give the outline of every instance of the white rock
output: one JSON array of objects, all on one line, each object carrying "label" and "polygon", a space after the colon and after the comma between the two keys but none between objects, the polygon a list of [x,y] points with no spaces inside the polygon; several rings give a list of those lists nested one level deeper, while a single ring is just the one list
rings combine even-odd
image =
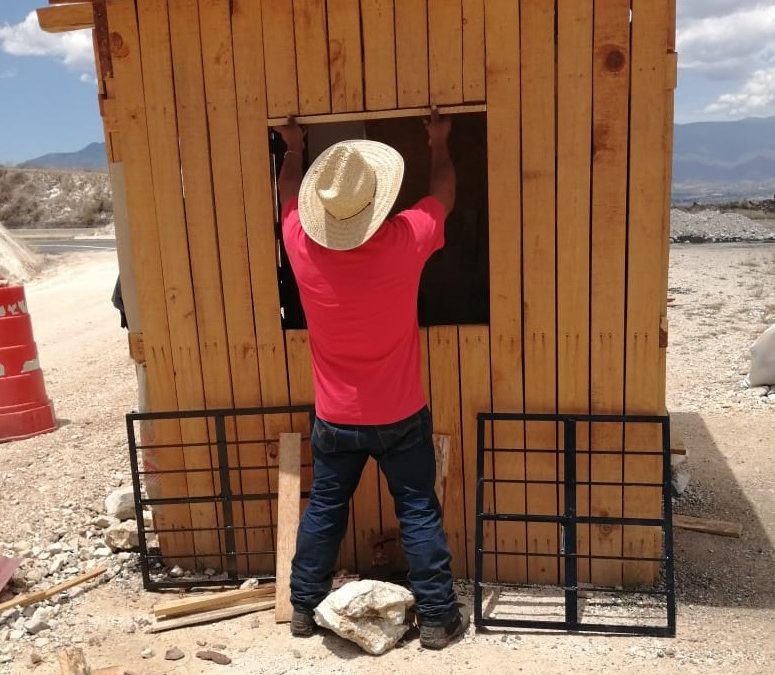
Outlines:
[{"label": "white rock", "polygon": [[118,519],[111,516],[105,515],[100,515],[93,520],[92,523],[95,526],[103,529],[107,528],[120,522]]},{"label": "white rock", "polygon": [[98,547],[93,552],[93,556],[101,558],[109,557],[112,553],[110,548],[104,547]]},{"label": "white rock", "polygon": [[135,514],[134,492],[132,486],[131,485],[118,488],[110,493],[105,501],[106,513],[110,516],[122,520],[133,518]]},{"label": "white rock", "polygon": [[185,573],[184,570],[177,565],[175,565],[169,572],[170,576],[177,578],[184,576]]},{"label": "white rock", "polygon": [[121,551],[129,551],[139,548],[139,541],[137,523],[131,520],[112,525],[105,530],[104,534],[105,542],[114,552]]},{"label": "white rock", "polygon": [[393,647],[409,628],[407,620],[407,610],[414,605],[414,598],[408,590],[395,584],[372,580],[361,580],[348,583],[327,597],[315,610],[315,620],[321,626],[331,630],[341,637],[353,641],[370,654],[379,655]]},{"label": "white rock", "polygon": [[150,647],[141,651],[141,657],[144,659],[148,659],[153,657],[155,653]]},{"label": "white rock", "polygon": [[674,493],[678,496],[683,495],[690,482],[690,475],[688,471],[685,467],[682,467],[678,470],[673,472],[672,479],[672,485]]},{"label": "white rock", "polygon": [[36,635],[41,632],[50,628],[49,624],[45,620],[37,619],[33,617],[33,618],[24,623],[24,627],[27,632],[32,635]]},{"label": "white rock", "polygon": [[24,633],[22,630],[14,629],[12,629],[9,634],[9,639],[13,641],[15,641],[19,640],[23,637]]}]

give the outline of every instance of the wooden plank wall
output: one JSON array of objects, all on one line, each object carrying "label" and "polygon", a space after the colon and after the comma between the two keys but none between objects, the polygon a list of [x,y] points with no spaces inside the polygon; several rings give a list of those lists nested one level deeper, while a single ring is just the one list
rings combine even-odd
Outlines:
[{"label": "wooden plank wall", "polygon": [[[664,413],[664,349],[660,346],[667,268],[667,214],[672,91],[668,54],[674,48],[675,0],[443,0],[234,0],[230,5],[220,0],[107,0],[107,26],[96,25],[98,55],[110,38],[109,71],[99,76],[114,175],[124,177],[139,314],[145,345],[150,410],[313,403],[307,331],[281,329],[267,118],[298,114],[320,114],[486,102],[490,239],[490,326],[435,326],[421,331],[422,375],[436,431],[452,438],[444,520],[457,577],[474,575],[476,413],[483,411]],[[661,462],[641,453],[660,447],[655,428],[592,425],[578,430],[578,478],[620,483],[635,479],[660,480]],[[353,514],[340,557],[340,567],[362,570],[402,563],[396,544],[398,527],[386,483],[371,460],[353,500]],[[561,534],[555,525],[502,523],[485,527],[485,576],[506,581],[559,582],[564,571],[555,557]],[[498,423],[487,427],[487,441],[511,451],[498,454],[486,468],[488,477],[551,481],[562,478],[561,436],[555,424]],[[235,444],[236,439],[277,438],[283,431],[311,432],[305,414],[229,422],[229,462],[263,467],[232,472],[232,490],[277,491],[277,444]],[[167,558],[190,566],[217,566],[222,563],[221,511],[210,504],[157,509],[157,528],[203,528],[195,534],[165,533],[161,543]],[[236,510],[241,570],[267,571],[274,568],[276,502],[268,499]],[[578,512],[595,515],[659,515],[658,489],[616,485],[578,488]],[[205,448],[183,454],[174,444],[213,439],[207,425],[192,421],[154,425],[154,439],[174,447],[147,460],[168,471],[217,468],[217,458]],[[646,555],[659,553],[658,530],[580,526],[577,540],[582,555]],[[514,483],[487,488],[484,505],[499,511],[555,514],[562,511],[562,493],[554,485]],[[655,565],[595,559],[580,564],[579,580],[619,584],[654,580]],[[154,487],[158,496],[211,495],[220,488],[217,470],[192,474],[170,473]],[[311,447],[302,445],[302,490],[311,483]]]}]

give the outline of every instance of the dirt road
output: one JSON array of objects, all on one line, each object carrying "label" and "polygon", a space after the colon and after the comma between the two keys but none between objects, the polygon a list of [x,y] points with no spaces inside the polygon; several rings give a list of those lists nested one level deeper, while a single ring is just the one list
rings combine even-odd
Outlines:
[{"label": "dirt road", "polygon": [[[404,673],[437,672],[558,673],[565,672],[670,673],[769,673],[775,660],[775,552],[775,479],[773,472],[775,404],[738,388],[746,367],[747,347],[766,323],[775,321],[775,246],[680,246],[673,249],[670,287],[677,301],[670,311],[669,405],[688,448],[692,484],[675,506],[678,512],[740,521],[745,528],[741,540],[676,531],[676,563],[679,600],[678,638],[664,639],[525,633],[470,633],[460,644],[439,654],[421,650],[416,639],[380,658],[365,656],[357,648],[331,635],[296,641],[266,613],[155,636],[142,633],[150,608],[160,598],[143,592],[133,560],[109,560],[112,578],[61,604],[52,627],[35,637],[14,637],[10,626],[0,626],[0,672],[57,674],[56,649],[65,643],[82,646],[92,666],[121,665],[133,673]],[[10,554],[21,541],[33,548],[19,576],[48,586],[46,548],[53,542],[64,542],[88,558],[91,520],[102,512],[105,494],[130,476],[122,414],[135,405],[134,369],[127,356],[126,339],[109,300],[116,273],[115,254],[97,252],[60,257],[56,267],[28,286],[28,296],[48,388],[64,425],[52,435],[0,445],[0,553]],[[193,653],[205,645],[228,654],[233,663],[226,668],[197,660]],[[163,660],[166,648],[175,645],[186,654],[177,662]],[[150,647],[154,655],[144,659],[140,653]]]}]

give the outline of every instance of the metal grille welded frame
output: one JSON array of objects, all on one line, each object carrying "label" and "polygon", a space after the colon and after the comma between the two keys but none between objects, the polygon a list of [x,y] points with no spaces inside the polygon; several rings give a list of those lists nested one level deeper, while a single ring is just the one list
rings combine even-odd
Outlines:
[{"label": "metal grille welded frame", "polygon": [[[646,635],[661,637],[674,637],[676,632],[676,606],[674,574],[670,434],[670,416],[497,413],[481,412],[477,416],[477,469],[474,602],[474,623],[477,628],[491,627]],[[618,483],[614,485],[661,487],[662,501],[662,518],[578,516],[576,506],[577,485],[613,485],[605,482],[583,481],[576,480],[576,427],[578,423],[652,424],[661,426],[662,447],[660,452],[631,452],[628,456],[662,456],[662,479],[660,483]],[[484,548],[484,521],[556,524],[564,530],[556,557],[564,562],[564,621],[486,618],[483,613],[483,588],[492,585],[507,587],[515,584],[483,583],[483,562],[485,554],[493,554]],[[665,625],[643,625],[604,623],[584,623],[579,620],[578,601],[580,591],[620,592],[638,594],[644,591],[601,587],[578,587],[578,558],[619,560],[625,562],[662,563],[663,590],[646,591],[649,595],[665,596],[666,620]],[[485,478],[485,454],[498,452],[493,440],[490,447],[486,447],[486,423],[500,421],[525,422],[553,422],[563,425],[563,447],[552,450],[518,449],[524,453],[538,452],[564,455],[564,477],[552,481],[498,480],[494,467],[492,479]],[[663,535],[663,555],[659,558],[610,557],[579,554],[577,550],[577,528],[578,524],[661,527]],[[491,513],[484,510],[484,494],[486,482],[525,483],[550,483],[564,489],[564,513],[560,515],[532,515],[528,513],[498,513],[495,504]],[[520,588],[539,588],[538,584],[522,584]],[[539,555],[525,551],[524,556]],[[613,451],[607,454],[625,454]]]},{"label": "metal grille welded frame", "polygon": [[[269,438],[244,440],[227,438],[226,419],[253,416],[265,417],[275,415],[308,414],[310,433],[314,422],[314,407],[307,405],[288,406],[132,413],[126,414],[126,423],[134,498],[139,540],[140,562],[144,588],[150,591],[180,588],[239,585],[247,579],[274,580],[274,575],[243,574],[239,571],[237,559],[241,556],[275,555],[277,551],[237,551],[234,518],[234,502],[277,500],[278,494],[271,492],[234,494],[231,484],[231,472],[275,468],[277,466],[231,466],[227,447],[234,446],[271,443],[279,440]],[[150,529],[151,533],[192,534],[203,531],[215,531],[222,536],[224,550],[209,552],[177,552],[172,556],[149,552],[149,531],[144,522],[143,512],[145,507],[177,505],[189,506],[198,503],[209,503],[221,506],[222,524],[214,528],[184,528],[172,530]],[[147,476],[157,476],[165,473],[190,474],[197,472],[208,472],[219,477],[220,491],[201,496],[154,498],[143,495],[143,479]],[[138,443],[136,423],[164,421],[199,420],[215,431],[215,440],[209,438],[198,443],[146,444]],[[216,448],[218,463],[207,469],[148,470],[142,462],[142,452],[150,450],[180,450],[184,454],[194,448]],[[151,561],[162,562],[164,557],[199,559],[217,557],[225,560],[225,572],[214,576],[191,579],[152,576]],[[244,529],[271,529],[271,524],[267,526],[243,526]]]}]

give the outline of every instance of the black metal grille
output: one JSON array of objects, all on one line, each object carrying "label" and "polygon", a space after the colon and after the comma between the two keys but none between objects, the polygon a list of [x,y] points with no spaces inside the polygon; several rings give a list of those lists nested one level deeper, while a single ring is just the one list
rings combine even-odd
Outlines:
[{"label": "black metal grille", "polygon": [[[136,413],[126,415],[127,430],[144,588],[148,590],[238,584],[249,578],[274,579],[276,538],[273,512],[276,499],[277,463],[272,455],[279,441],[279,431],[299,431],[307,442],[314,418],[314,409],[310,406],[273,407]],[[305,484],[311,481],[311,464],[308,456],[302,459],[302,497],[306,498]],[[255,520],[258,502],[263,502],[261,523]],[[149,523],[145,521],[144,512],[147,507],[153,513]]]},{"label": "black metal grille", "polygon": [[[477,627],[522,628],[674,636],[676,627],[672,524],[670,441],[669,417],[663,416],[490,413],[479,413],[478,418],[477,489],[476,497],[475,622]],[[629,528],[660,528],[662,555],[657,557],[626,554],[623,547],[619,552],[595,553],[590,544],[587,551],[580,551],[577,544],[578,528],[599,526]],[[661,490],[661,512],[659,517],[639,517],[628,507],[628,516],[592,515],[592,488],[648,488]],[[485,546],[485,522],[495,529],[502,523],[524,524],[525,531],[535,523],[556,526],[555,551],[535,551],[527,543],[523,551],[499,550],[497,533],[493,538],[495,547]],[[554,423],[556,447],[538,449],[495,446],[494,424],[507,423]],[[591,583],[594,560],[598,564],[659,566],[654,583],[646,587]],[[527,498],[522,499],[522,508],[513,508],[515,500],[509,499],[509,512],[499,511],[496,496],[498,485],[503,490],[533,486],[555,487],[557,495],[553,513],[531,513]],[[529,458],[554,456],[556,469],[552,478],[530,479],[526,468],[521,478],[499,478],[496,457],[500,452],[523,457],[527,468]],[[521,560],[527,568],[538,560],[554,559],[556,578],[547,583],[512,583],[502,579],[514,575],[507,562]],[[590,424],[621,426],[621,442],[613,449],[589,450],[590,444],[578,449],[578,433],[580,424],[588,434]],[[625,434],[630,425],[658,425],[661,437],[658,446],[625,453]],[[660,459],[660,481],[625,480],[625,461],[648,457]],[[618,457],[622,464],[621,479],[593,480],[592,462],[595,458]],[[579,515],[577,505],[580,488],[587,490],[586,514]],[[591,582],[579,583],[579,561],[586,562]],[[588,462],[586,480],[578,478],[579,458]],[[489,556],[495,557],[495,565],[490,564],[490,579],[485,580],[484,561]],[[483,598],[486,590],[492,591],[486,611]],[[485,509],[485,497],[488,489],[491,508]],[[500,611],[497,604],[502,601],[505,609]]]}]

